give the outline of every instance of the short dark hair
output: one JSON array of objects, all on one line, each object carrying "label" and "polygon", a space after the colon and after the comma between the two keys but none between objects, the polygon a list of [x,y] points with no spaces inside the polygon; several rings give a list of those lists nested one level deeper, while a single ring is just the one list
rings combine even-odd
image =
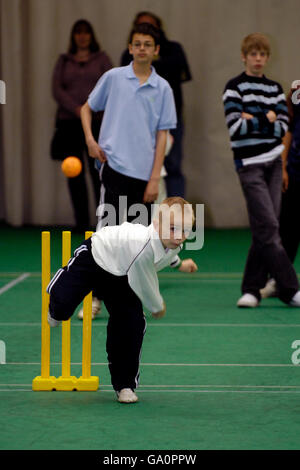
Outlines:
[{"label": "short dark hair", "polygon": [[84,19],[79,19],[81,20],[76,21],[73,26],[71,31],[70,38],[70,42],[69,46],[68,51],[71,54],[76,54],[77,50],[77,48],[74,37],[74,34],[83,29],[85,29],[91,36],[91,42],[89,48],[91,53],[92,52],[96,52],[100,51],[100,46],[97,40],[96,39],[94,31],[92,25],[88,21]]},{"label": "short dark hair", "polygon": [[155,21],[156,25],[157,28],[162,30],[162,21],[158,16],[151,12],[147,11],[142,11],[138,13],[137,13],[133,24],[135,27],[138,23],[139,25],[139,20],[142,16],[146,16],[150,17]]},{"label": "short dark hair", "polygon": [[155,46],[159,45],[160,43],[160,37],[159,30],[149,23],[141,23],[135,26],[134,26],[130,33],[129,38],[129,42],[131,45],[133,38],[134,34],[140,34],[147,35],[151,36],[154,40]]}]

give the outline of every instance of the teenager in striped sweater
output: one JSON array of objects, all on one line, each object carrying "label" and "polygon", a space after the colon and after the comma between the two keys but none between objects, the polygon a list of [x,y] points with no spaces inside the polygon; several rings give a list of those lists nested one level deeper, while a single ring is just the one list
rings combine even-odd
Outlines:
[{"label": "teenager in striped sweater", "polygon": [[281,201],[282,167],[281,154],[283,150],[282,139],[288,128],[289,119],[285,96],[280,84],[264,77],[263,71],[270,55],[270,46],[266,37],[258,33],[248,35],[243,41],[241,49],[245,70],[242,74],[230,80],[225,87],[223,98],[226,121],[229,130],[231,145],[233,152],[235,165],[246,201],[252,237],[252,242],[248,255],[241,288],[242,296],[236,304],[240,307],[257,307],[261,299],[260,290],[265,285],[269,272],[276,281],[278,289],[278,297],[284,302],[292,306],[300,307],[300,295],[298,279],[294,269],[282,245],[279,233],[279,216]]}]

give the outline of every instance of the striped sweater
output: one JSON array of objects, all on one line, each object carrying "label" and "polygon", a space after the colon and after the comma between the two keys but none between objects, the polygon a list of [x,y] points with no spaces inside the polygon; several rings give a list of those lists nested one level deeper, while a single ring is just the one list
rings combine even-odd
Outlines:
[{"label": "striped sweater", "polygon": [[[249,76],[244,72],[229,81],[225,87],[223,97],[226,121],[229,131],[231,146],[233,151],[236,168],[247,165],[271,161],[278,157],[283,151],[282,138],[285,134],[288,128],[289,119],[288,114],[288,110],[284,93],[280,84],[265,77],[266,76],[258,77]],[[274,111],[277,117],[275,123],[270,123],[266,116],[269,110]],[[253,115],[253,119],[248,119],[242,118],[242,111]]]}]

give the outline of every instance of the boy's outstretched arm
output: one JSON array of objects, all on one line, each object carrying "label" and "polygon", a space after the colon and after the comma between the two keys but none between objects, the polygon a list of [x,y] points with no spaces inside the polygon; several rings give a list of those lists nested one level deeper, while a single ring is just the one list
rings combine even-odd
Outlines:
[{"label": "boy's outstretched arm", "polygon": [[182,261],[180,266],[178,269],[179,271],[188,273],[192,273],[197,271],[198,269],[198,267],[196,263],[191,259],[186,259]]},{"label": "boy's outstretched arm", "polygon": [[164,301],[163,304],[163,309],[160,311],[156,312],[152,312],[152,317],[158,319],[164,317],[166,312],[166,305]]}]

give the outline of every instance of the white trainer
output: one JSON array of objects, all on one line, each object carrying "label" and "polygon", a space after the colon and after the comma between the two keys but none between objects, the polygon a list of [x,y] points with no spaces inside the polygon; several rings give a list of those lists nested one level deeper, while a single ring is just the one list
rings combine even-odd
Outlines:
[{"label": "white trainer", "polygon": [[59,321],[51,317],[49,310],[48,312],[48,316],[47,321],[48,319],[48,325],[49,323],[50,327],[56,327],[60,325],[61,323],[61,321]]},{"label": "white trainer", "polygon": [[294,307],[300,307],[300,291],[298,291],[293,297],[289,304],[290,305]]},{"label": "white trainer", "polygon": [[[95,317],[99,316],[101,311],[101,300],[95,297],[92,297],[92,320],[96,318]],[[78,319],[83,320],[83,308],[81,308],[78,313],[77,317]]]},{"label": "white trainer", "polygon": [[268,280],[265,286],[265,287],[260,290],[261,297],[264,298],[272,297],[276,296],[277,290],[276,285],[276,281],[272,278]]},{"label": "white trainer", "polygon": [[138,401],[138,397],[137,396],[132,389],[128,388],[125,388],[118,392],[117,393],[118,401],[121,403],[134,403]]},{"label": "white trainer", "polygon": [[254,295],[247,293],[246,292],[238,301],[236,306],[244,308],[253,307],[251,308],[256,307],[259,305],[259,301],[258,300]]}]

